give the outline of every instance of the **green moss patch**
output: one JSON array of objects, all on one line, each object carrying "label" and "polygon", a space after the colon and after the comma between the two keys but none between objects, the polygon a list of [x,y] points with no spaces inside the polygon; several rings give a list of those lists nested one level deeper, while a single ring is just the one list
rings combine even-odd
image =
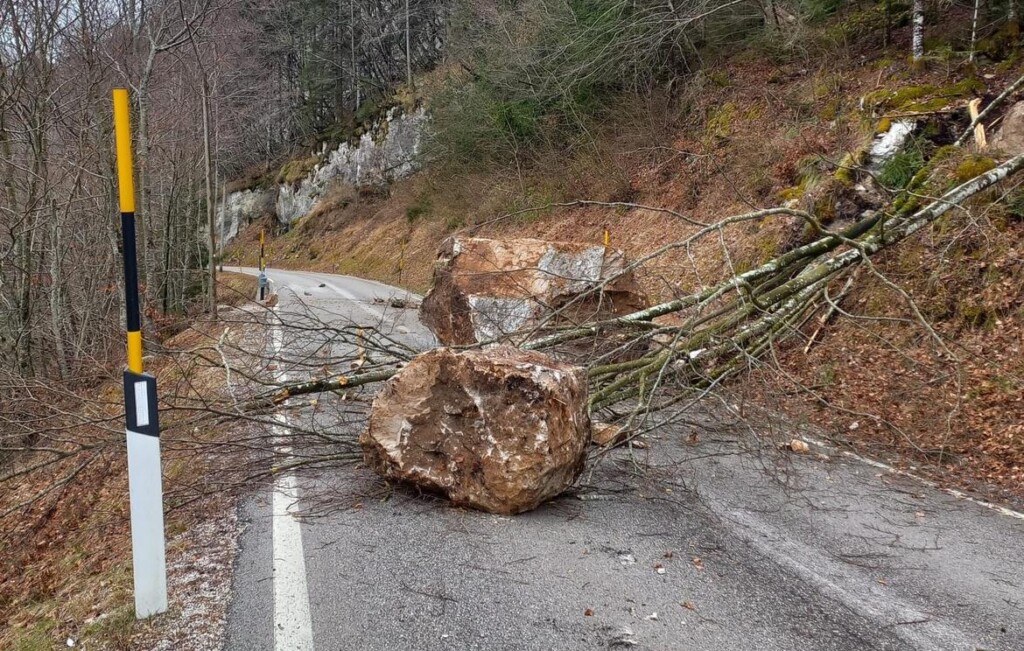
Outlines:
[{"label": "green moss patch", "polygon": [[887,112],[922,112],[935,111],[945,107],[950,101],[963,98],[983,92],[987,87],[981,80],[974,78],[967,78],[948,86],[923,85],[919,86],[906,86],[894,91],[889,89],[881,89],[867,94],[864,98],[864,109]]},{"label": "green moss patch", "polygon": [[978,176],[987,172],[996,167],[996,162],[991,158],[975,155],[971,155],[960,163],[955,170],[953,177],[957,183],[963,183]]},{"label": "green moss patch", "polygon": [[308,176],[319,162],[318,156],[311,156],[309,157],[290,161],[284,164],[278,174],[277,181],[280,184],[296,185],[303,179]]}]

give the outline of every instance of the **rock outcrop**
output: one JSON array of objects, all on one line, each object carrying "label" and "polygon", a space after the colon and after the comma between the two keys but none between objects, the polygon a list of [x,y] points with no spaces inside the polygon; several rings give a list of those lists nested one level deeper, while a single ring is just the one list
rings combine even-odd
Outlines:
[{"label": "rock outcrop", "polygon": [[276,204],[276,211],[281,224],[288,225],[309,213],[332,183],[346,183],[354,187],[381,186],[408,175],[415,170],[425,124],[428,119],[425,109],[421,108],[404,114],[393,108],[354,144],[344,142],[334,151],[322,153],[323,158],[310,175],[301,180],[297,185],[284,184],[279,187]]},{"label": "rock outcrop", "polygon": [[[631,272],[623,273],[628,263],[623,252],[597,245],[525,239],[496,240],[477,238],[453,237],[442,243],[435,268],[433,286],[421,305],[420,317],[444,345],[463,345],[502,339],[538,326],[548,327],[569,322],[581,322],[627,314],[646,307],[646,299]],[[560,314],[551,320],[551,315],[560,310]]]},{"label": "rock outcrop", "polygon": [[274,214],[276,190],[256,188],[233,192],[227,195],[224,202],[220,203],[217,208],[215,225],[217,229],[215,234],[225,245],[236,237],[242,227],[262,217]]},{"label": "rock outcrop", "polygon": [[1007,154],[1016,155],[1024,152],[1024,100],[1014,104],[1006,113],[998,130],[989,142],[991,146]]},{"label": "rock outcrop", "polygon": [[489,349],[458,352],[443,347],[419,355],[386,384],[373,403],[367,429],[360,438],[367,464],[385,478],[402,481],[448,496],[454,503],[494,513],[513,514],[533,509],[571,486],[582,470],[591,434],[587,406],[587,379],[584,369],[556,361],[539,353],[501,346]]}]

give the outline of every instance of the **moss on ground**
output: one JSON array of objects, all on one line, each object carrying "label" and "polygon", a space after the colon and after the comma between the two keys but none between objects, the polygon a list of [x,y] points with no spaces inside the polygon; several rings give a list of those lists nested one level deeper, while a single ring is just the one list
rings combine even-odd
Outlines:
[{"label": "moss on ground", "polygon": [[732,129],[732,125],[737,113],[736,105],[731,102],[726,102],[712,112],[707,119],[705,127],[705,134],[707,139],[724,138],[728,138]]},{"label": "moss on ground", "polygon": [[981,79],[968,77],[949,86],[939,86],[927,84],[918,86],[905,86],[896,90],[884,88],[868,93],[864,97],[864,105],[865,109],[887,112],[927,112],[941,110],[953,100],[965,98],[985,91],[986,85]]},{"label": "moss on ground", "polygon": [[869,152],[865,146],[857,151],[845,153],[833,175],[834,179],[846,187],[853,187],[856,181],[856,170],[865,163]]},{"label": "moss on ground", "polygon": [[319,162],[319,157],[315,156],[291,160],[283,165],[277,176],[277,180],[278,184],[297,185],[303,179],[308,176]]},{"label": "moss on ground", "polygon": [[957,166],[953,176],[954,181],[958,183],[963,183],[975,177],[985,173],[996,167],[997,163],[993,158],[976,155],[970,155]]}]

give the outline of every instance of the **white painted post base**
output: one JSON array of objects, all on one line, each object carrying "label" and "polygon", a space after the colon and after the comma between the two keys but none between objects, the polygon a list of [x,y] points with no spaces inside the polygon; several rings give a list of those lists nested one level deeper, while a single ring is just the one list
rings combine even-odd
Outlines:
[{"label": "white painted post base", "polygon": [[126,430],[129,477],[129,487],[134,575],[134,586],[136,617],[142,619],[168,610],[166,578],[164,524],[162,482],[159,437]]}]

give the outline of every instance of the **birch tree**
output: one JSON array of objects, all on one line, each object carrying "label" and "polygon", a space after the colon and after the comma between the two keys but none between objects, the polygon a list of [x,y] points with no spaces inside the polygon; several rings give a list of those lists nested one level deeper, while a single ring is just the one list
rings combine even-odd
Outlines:
[{"label": "birch tree", "polygon": [[924,0],[914,0],[912,7],[912,52],[911,57],[914,62],[920,61],[924,54],[924,34],[925,12]]}]

